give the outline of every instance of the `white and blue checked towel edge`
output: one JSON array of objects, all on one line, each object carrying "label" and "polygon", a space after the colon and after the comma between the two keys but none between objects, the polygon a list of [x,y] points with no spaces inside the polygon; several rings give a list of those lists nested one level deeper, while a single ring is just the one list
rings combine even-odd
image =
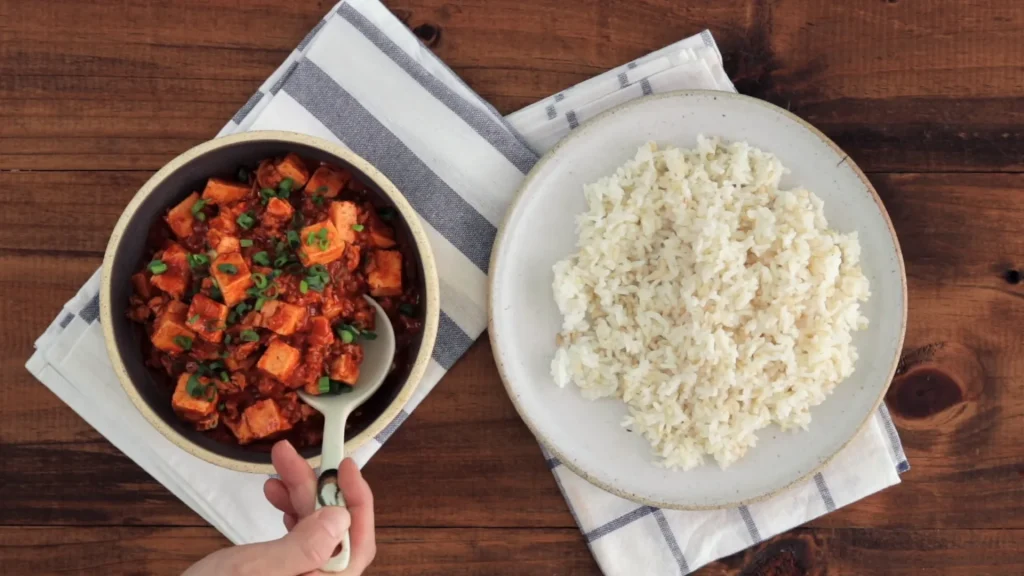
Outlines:
[{"label": "white and blue checked towel edge", "polygon": [[[406,193],[422,218],[437,255],[442,283],[443,320],[433,361],[418,392],[395,421],[371,443],[353,456],[364,465],[486,327],[486,278],[489,249],[505,207],[537,157],[583,121],[619,103],[653,93],[688,88],[735,90],[722,69],[721,55],[708,30],[591,79],[504,118],[427,49],[377,0],[350,0],[333,7],[218,135],[261,129],[288,129],[341,141],[382,170]],[[732,510],[684,512],[641,506],[599,490],[549,457],[550,467],[592,552],[606,574],[683,574],[899,482],[898,473],[909,468],[898,437],[883,405],[866,430],[814,478],[773,499]],[[223,470],[184,453],[148,426],[121,391],[107,360],[98,320],[98,272],[86,283],[36,343],[37,350],[26,367],[95,428],[236,544],[278,538],[283,531],[278,514],[262,501],[262,477]]]}]

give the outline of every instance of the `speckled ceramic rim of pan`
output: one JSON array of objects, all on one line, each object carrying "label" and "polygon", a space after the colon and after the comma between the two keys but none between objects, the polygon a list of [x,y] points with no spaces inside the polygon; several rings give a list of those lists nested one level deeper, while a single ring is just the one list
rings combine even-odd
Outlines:
[{"label": "speckled ceramic rim of pan", "polygon": [[[710,510],[728,508],[764,501],[788,489],[819,472],[858,435],[862,432],[883,401],[886,393],[897,368],[904,341],[907,319],[907,281],[901,248],[890,218],[877,192],[862,171],[847,154],[819,130],[794,114],[765,101],[736,93],[701,90],[684,90],[663,93],[628,102],[600,114],[573,131],[542,157],[525,178],[503,220],[493,249],[489,268],[492,272],[489,279],[488,330],[499,374],[510,398],[521,418],[536,437],[566,467],[592,484],[606,491],[635,502],[662,508],[684,510]],[[724,100],[739,100],[758,105],[798,123],[840,155],[847,158],[846,162],[862,182],[876,203],[889,231],[897,256],[901,281],[903,308],[898,344],[894,353],[887,383],[882,389],[871,410],[865,416],[857,430],[834,452],[805,474],[778,489],[755,497],[709,506],[687,506],[647,499],[598,480],[576,465],[571,458],[560,452],[548,438],[541,434],[517,399],[510,384],[508,375],[501,361],[503,345],[495,336],[493,306],[496,272],[502,264],[498,256],[503,242],[506,241],[506,229],[509,218],[536,176],[548,162],[556,161],[560,150],[570,142],[586,137],[593,128],[609,118],[654,100],[684,98],[697,96],[712,97]]]},{"label": "speckled ceramic rim of pan", "polygon": [[[115,226],[104,255],[100,300],[100,315],[106,346],[112,365],[125,392],[149,423],[178,447],[195,456],[221,467],[244,472],[274,474],[273,465],[241,461],[218,454],[195,444],[166,423],[148,405],[137,391],[128,374],[114,339],[111,301],[112,263],[117,257],[117,248],[127,226],[144,200],[170,175],[197,158],[220,149],[248,142],[270,142],[310,146],[344,160],[376,184],[400,212],[408,227],[418,250],[424,275],[426,312],[420,348],[406,380],[393,401],[364,431],[345,442],[346,454],[351,454],[383,430],[407,403],[419,384],[431,358],[438,328],[440,304],[437,272],[431,247],[415,211],[390,180],[368,162],[346,148],[326,140],[302,134],[280,131],[252,131],[215,139],[198,145],[175,158],[153,175],[139,190],[125,209]],[[319,455],[307,459],[311,466],[318,467],[321,459]]]}]

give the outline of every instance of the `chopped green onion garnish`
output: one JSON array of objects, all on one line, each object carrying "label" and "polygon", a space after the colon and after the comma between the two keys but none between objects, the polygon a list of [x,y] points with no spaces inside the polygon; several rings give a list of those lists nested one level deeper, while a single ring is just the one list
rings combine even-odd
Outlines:
[{"label": "chopped green onion garnish", "polygon": [[149,263],[148,267],[150,271],[153,275],[160,275],[164,273],[168,270],[167,264],[160,260],[155,259]]},{"label": "chopped green onion garnish", "polygon": [[260,195],[263,204],[268,203],[269,199],[277,195],[276,191],[270,188],[262,188],[260,191]]},{"label": "chopped green onion garnish", "polygon": [[261,311],[267,299],[267,298],[263,296],[259,296],[261,297],[258,297],[255,303],[254,309],[257,311]]},{"label": "chopped green onion garnish", "polygon": [[305,280],[301,280],[299,284],[299,289],[300,293],[304,294],[308,293],[309,287],[309,283]]},{"label": "chopped green onion garnish", "polygon": [[411,304],[405,303],[400,304],[398,308],[400,313],[406,316],[413,316],[415,313],[414,307]]},{"label": "chopped green onion garnish", "polygon": [[342,341],[347,344],[354,341],[359,332],[357,328],[348,324],[340,324],[337,329],[337,332]]},{"label": "chopped green onion garnish", "polygon": [[207,387],[201,382],[197,376],[193,374],[188,379],[186,387],[186,391],[192,398],[202,398],[206,393]]},{"label": "chopped green onion garnish", "polygon": [[223,412],[226,408],[226,404],[222,402],[220,404],[219,402],[217,409],[219,410],[217,411]]},{"label": "chopped green onion garnish", "polygon": [[187,351],[191,349],[193,341],[193,339],[189,337],[180,335],[173,338],[173,342],[178,346]]},{"label": "chopped green onion garnish", "polygon": [[224,338],[223,339],[225,345],[231,344],[232,340],[232,336],[229,334],[225,334]]},{"label": "chopped green onion garnish", "polygon": [[198,268],[205,265],[209,264],[210,260],[208,256],[204,254],[200,254],[189,254],[187,258],[188,263],[191,269]]},{"label": "chopped green onion garnish", "polygon": [[197,314],[198,315],[194,315],[188,319],[188,323],[191,324],[195,324],[200,318],[201,317]]},{"label": "chopped green onion garnish", "polygon": [[355,224],[351,226],[354,231],[360,232],[364,230],[364,225],[360,224]]},{"label": "chopped green onion garnish", "polygon": [[294,180],[290,178],[285,178],[278,184],[278,190],[285,193],[290,193],[294,186]]},{"label": "chopped green onion garnish", "polygon": [[233,310],[240,315],[244,315],[249,309],[249,305],[243,302],[237,305]]},{"label": "chopped green onion garnish", "polygon": [[252,247],[254,243],[252,239],[243,239],[241,240],[240,241],[240,246],[243,247]]},{"label": "chopped green onion garnish", "polygon": [[256,288],[263,290],[268,285],[268,281],[265,275],[261,273],[253,273],[251,276]]},{"label": "chopped green onion garnish", "polygon": [[244,183],[248,183],[249,179],[249,170],[244,167],[240,167],[236,175],[238,181]]},{"label": "chopped green onion garnish", "polygon": [[238,273],[238,270],[236,266],[231,264],[221,264],[217,266],[218,271],[222,272],[226,274],[233,275]]},{"label": "chopped green onion garnish", "polygon": [[220,372],[220,379],[225,382],[227,382],[231,379],[228,373],[229,372],[224,371]]},{"label": "chopped green onion garnish", "polygon": [[311,199],[313,203],[319,207],[322,207],[325,199],[324,195],[314,194]]},{"label": "chopped green onion garnish", "polygon": [[206,219],[206,215],[204,212],[200,212],[196,214],[195,213],[195,218],[199,220],[200,221],[205,221]]},{"label": "chopped green onion garnish", "polygon": [[331,390],[331,379],[327,376],[323,376],[318,379],[318,391],[322,394],[329,393]]},{"label": "chopped green onion garnish", "polygon": [[326,238],[322,238],[318,240],[318,248],[322,251],[323,251],[327,250],[330,244],[329,240]]},{"label": "chopped green onion garnish", "polygon": [[251,212],[246,212],[239,215],[236,219],[237,224],[244,229],[247,230],[251,229],[255,224],[255,219]]},{"label": "chopped green onion garnish", "polygon": [[370,340],[374,340],[377,338],[377,334],[375,332],[371,331],[363,331],[359,334],[363,339]]},{"label": "chopped green onion garnish", "polygon": [[259,265],[264,266],[270,266],[271,262],[267,252],[265,251],[261,251],[253,254],[252,258],[253,262]]},{"label": "chopped green onion garnish", "polygon": [[241,339],[246,342],[255,342],[259,340],[259,334],[253,330],[243,330],[240,334]]},{"label": "chopped green onion garnish", "polygon": [[329,189],[327,185],[323,185],[319,187],[314,191],[314,192],[318,194],[322,194],[326,193]]},{"label": "chopped green onion garnish", "polygon": [[200,199],[193,204],[191,208],[191,213],[194,215],[198,215],[207,204],[206,200]]},{"label": "chopped green onion garnish", "polygon": [[279,256],[274,260],[273,265],[278,268],[283,267],[288,263],[289,259],[287,255]]},{"label": "chopped green onion garnish", "polygon": [[286,235],[288,243],[291,247],[296,248],[301,245],[301,240],[299,235],[297,231],[293,230],[289,230]]}]

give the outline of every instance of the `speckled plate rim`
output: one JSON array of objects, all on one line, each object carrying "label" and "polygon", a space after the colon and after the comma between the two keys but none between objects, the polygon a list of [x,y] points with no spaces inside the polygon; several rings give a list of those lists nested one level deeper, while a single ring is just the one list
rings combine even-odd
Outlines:
[{"label": "speckled plate rim", "polygon": [[[149,406],[136,389],[128,373],[114,338],[111,300],[112,280],[112,263],[125,230],[138,208],[168,176],[196,158],[216,150],[248,142],[274,142],[309,146],[340,158],[361,172],[378,186],[399,211],[407,225],[419,252],[424,275],[426,311],[420,348],[405,382],[392,402],[365,430],[344,442],[347,455],[364,445],[395,419],[417,389],[431,359],[439,323],[440,305],[439,285],[434,255],[417,213],[391,181],[367,161],[345,147],[327,140],[303,134],[284,131],[250,131],[211,140],[198,145],[177,156],[154,174],[139,190],[128,204],[116,223],[104,254],[102,268],[100,298],[100,316],[107,351],[113,368],[124,391],[149,423],[176,446],[201,459],[221,467],[242,472],[269,474],[275,473],[272,464],[239,461],[216,453],[194,443],[166,423]],[[313,468],[320,465],[320,454],[306,459]]]},{"label": "speckled plate rim", "polygon": [[[845,152],[822,132],[795,114],[765,101],[736,93],[704,90],[680,90],[645,97],[625,103],[604,112],[587,121],[560,141],[537,162],[521,184],[500,225],[493,248],[489,265],[488,292],[488,333],[499,375],[509,397],[524,423],[542,445],[570,470],[593,485],[618,496],[644,505],[677,510],[715,510],[735,507],[764,501],[786,491],[821,471],[855,438],[861,434],[882,403],[898,366],[907,326],[908,294],[905,266],[899,241],[889,215],[874,187],[860,168]],[[740,101],[755,104],[794,121],[845,159],[847,164],[863,184],[876,204],[889,232],[898,261],[902,296],[902,314],[897,345],[888,378],[873,405],[853,434],[834,452],[808,471],[784,486],[757,496],[714,505],[682,505],[645,498],[599,480],[575,464],[573,460],[561,452],[541,433],[517,398],[502,360],[504,344],[496,338],[494,302],[496,271],[502,266],[501,249],[506,239],[507,224],[536,177],[547,163],[557,161],[559,153],[567,144],[586,137],[594,128],[610,118],[628,112],[653,100],[680,99],[698,96]]]}]

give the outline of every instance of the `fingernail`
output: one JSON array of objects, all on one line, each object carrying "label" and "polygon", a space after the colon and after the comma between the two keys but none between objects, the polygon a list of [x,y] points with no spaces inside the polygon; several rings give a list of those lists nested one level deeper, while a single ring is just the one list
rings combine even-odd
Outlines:
[{"label": "fingernail", "polygon": [[343,535],[350,525],[350,513],[345,509],[338,506],[329,506],[320,510],[320,517],[324,527],[333,538],[340,539]]}]

